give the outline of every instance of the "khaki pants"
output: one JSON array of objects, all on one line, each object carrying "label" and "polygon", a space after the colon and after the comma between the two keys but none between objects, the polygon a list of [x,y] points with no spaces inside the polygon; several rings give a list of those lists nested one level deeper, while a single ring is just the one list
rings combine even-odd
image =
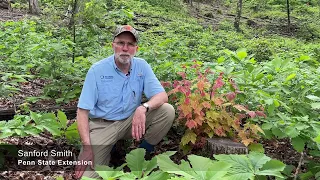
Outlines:
[{"label": "khaki pants", "polygon": [[[89,121],[90,131],[90,139],[94,154],[94,165],[108,165],[111,157],[110,153],[114,144],[121,139],[132,139],[131,131],[133,114],[130,117],[124,120],[118,121],[109,121],[101,119],[95,119]],[[171,127],[175,116],[175,111],[172,105],[165,103],[157,109],[147,112],[146,117],[146,130],[145,134],[143,138],[145,140],[150,144],[154,145],[158,144],[167,133]],[[95,178],[99,177],[97,173],[96,173],[88,166],[86,170],[83,175],[84,176]]]}]

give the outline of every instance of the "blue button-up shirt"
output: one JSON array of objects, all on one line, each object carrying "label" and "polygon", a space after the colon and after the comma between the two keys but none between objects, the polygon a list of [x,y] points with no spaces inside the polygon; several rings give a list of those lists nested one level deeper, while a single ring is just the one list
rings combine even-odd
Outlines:
[{"label": "blue button-up shirt", "polygon": [[89,117],[92,118],[101,118],[109,120],[121,120],[129,117],[141,103],[142,93],[143,91],[148,99],[157,94],[165,91],[153,72],[149,64],[145,60],[138,58],[133,58],[131,62],[130,75],[126,76],[115,64],[114,55],[111,56],[92,65],[87,74],[79,100],[78,104],[78,108],[90,110]]}]

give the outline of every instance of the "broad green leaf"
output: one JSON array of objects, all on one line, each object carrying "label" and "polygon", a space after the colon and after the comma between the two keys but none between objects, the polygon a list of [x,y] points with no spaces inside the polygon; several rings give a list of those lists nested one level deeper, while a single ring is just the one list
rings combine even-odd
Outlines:
[{"label": "broad green leaf", "polygon": [[[262,173],[273,172],[280,172],[284,170],[286,166],[284,163],[278,160],[275,160],[273,159],[265,163],[261,169],[260,173],[262,174],[259,175],[263,175]],[[270,175],[272,175],[271,173]]]},{"label": "broad green leaf", "polygon": [[242,174],[242,173],[246,174],[249,173],[253,174],[254,170],[252,165],[249,160],[245,155],[226,155],[223,154],[219,155],[214,155],[215,160],[216,159],[220,162],[225,162],[231,165],[231,167],[229,171],[228,170],[228,175],[238,174]]},{"label": "broad green leaf", "polygon": [[311,125],[314,130],[315,131],[319,133],[320,133],[320,120],[319,122],[315,123],[317,124],[313,123]]},{"label": "broad green leaf", "polygon": [[[160,171],[156,171],[152,172],[148,177],[147,175],[145,179],[148,180],[165,180],[170,178],[168,177],[172,176],[166,172]],[[132,180],[131,178],[130,180]]]},{"label": "broad green leaf", "polygon": [[234,70],[234,67],[230,67],[228,68],[227,68],[225,73],[228,75],[229,74]]},{"label": "broad green leaf", "polygon": [[122,171],[125,166],[127,166],[127,163],[124,163],[120,166],[115,168],[116,171]]},{"label": "broad green leaf", "polygon": [[100,165],[96,165],[95,168],[95,170],[99,175],[101,177],[104,179],[114,178],[115,179],[125,174],[124,173],[123,171],[118,171],[113,169],[113,168],[106,166]]},{"label": "broad green leaf", "polygon": [[157,167],[157,161],[156,157],[153,157],[150,161],[146,161],[146,167],[145,165],[146,168],[144,174],[147,175],[154,169]]},{"label": "broad green leaf", "polygon": [[285,81],[288,81],[294,78],[295,78],[296,75],[297,74],[293,73],[291,74],[288,76],[287,76]]},{"label": "broad green leaf", "polygon": [[[320,151],[316,150],[313,150],[309,151],[309,153],[311,156],[315,156],[320,157]],[[320,149],[320,148],[319,147],[319,149]]]},{"label": "broad green leaf", "polygon": [[222,56],[218,58],[217,61],[219,64],[224,62],[225,60],[226,59]]},{"label": "broad green leaf", "polygon": [[284,174],[288,176],[291,175],[292,172],[295,168],[295,166],[291,165],[286,165],[283,171],[281,172]]},{"label": "broad green leaf", "polygon": [[246,180],[251,179],[249,180],[253,179],[254,175],[255,174],[251,173],[247,172],[248,173],[243,172],[238,174],[227,175],[226,178],[228,180]]},{"label": "broad green leaf", "polygon": [[304,130],[310,127],[310,126],[302,122],[298,122],[295,127],[296,127],[296,129],[300,131],[303,130]]},{"label": "broad green leaf", "polygon": [[67,131],[77,130],[77,122],[75,122],[69,126],[66,131]]},{"label": "broad green leaf", "polygon": [[273,127],[275,128],[272,128],[272,133],[276,136],[281,139],[287,136],[286,135],[286,134],[277,127]]},{"label": "broad green leaf", "polygon": [[262,144],[258,143],[251,143],[248,148],[249,148],[250,151],[261,152],[259,153],[264,153],[265,151]]},{"label": "broad green leaf", "polygon": [[275,109],[275,105],[273,104],[267,106],[267,111],[269,115],[272,115],[273,114]]},{"label": "broad green leaf", "polygon": [[299,136],[294,138],[293,139],[292,137],[291,142],[293,146],[296,151],[301,152],[304,150],[305,145],[305,141],[301,138]]},{"label": "broad green leaf", "polygon": [[[190,180],[184,177],[183,177],[179,176],[181,177],[175,176],[173,177],[172,177],[169,179],[167,180]],[[163,180],[164,180],[164,179],[163,178]]]},{"label": "broad green leaf", "polygon": [[206,175],[206,171],[207,171],[209,166],[211,165],[212,161],[211,159],[200,156],[194,155],[189,155],[188,158],[193,169],[196,173],[197,174],[202,178],[200,179],[205,179]]},{"label": "broad green leaf", "polygon": [[237,55],[240,60],[241,60],[247,57],[247,52],[243,51],[239,51],[238,53],[237,51]]},{"label": "broad green leaf", "polygon": [[56,103],[61,103],[66,99],[64,98],[59,98],[55,99]]},{"label": "broad green leaf", "polygon": [[315,174],[315,178],[318,180],[320,179],[320,171]]},{"label": "broad green leaf", "polygon": [[157,158],[158,165],[161,170],[168,173],[175,173],[173,174],[181,175],[187,178],[192,179],[194,178],[194,176],[189,174],[192,171],[191,167],[186,168],[186,162],[184,161],[182,161],[180,165],[175,164],[167,155],[159,154],[161,155],[156,156]]},{"label": "broad green leaf", "polygon": [[38,130],[43,131],[45,129],[44,125],[39,124],[41,125],[36,125],[35,128],[40,129]]},{"label": "broad green leaf", "polygon": [[142,172],[144,167],[145,158],[144,160],[145,153],[145,149],[141,148],[137,148],[139,149],[132,150],[129,154],[126,155],[126,161],[128,164],[129,169],[130,167],[131,172],[139,178],[142,176]]},{"label": "broad green leaf", "polygon": [[41,126],[47,130],[54,136],[60,136],[61,134],[61,132],[58,125],[54,123],[50,123],[52,124],[42,124]]},{"label": "broad green leaf", "polygon": [[261,73],[259,74],[255,77],[253,81],[257,81],[261,79],[265,76],[264,73]]},{"label": "broad green leaf", "polygon": [[271,123],[263,123],[261,127],[263,130],[270,130],[274,125]]},{"label": "broad green leaf", "polygon": [[272,99],[268,99],[264,101],[266,102],[265,103],[268,105],[272,105],[274,100]]},{"label": "broad green leaf", "polygon": [[175,154],[177,152],[175,151],[167,151],[161,154],[162,155],[169,156],[169,157]]},{"label": "broad green leaf", "polygon": [[270,66],[271,64],[270,69],[271,67],[273,72],[274,71],[278,72],[281,66],[282,60],[279,58],[275,58],[277,59],[272,60]]},{"label": "broad green leaf", "polygon": [[281,177],[279,178],[284,178],[282,174],[281,173],[277,171],[267,170],[262,170],[264,171],[259,171],[255,173],[258,175],[272,176]]},{"label": "broad green leaf", "polygon": [[280,105],[279,101],[276,99],[274,99],[274,103],[275,107],[279,107]]},{"label": "broad green leaf", "polygon": [[288,136],[288,137],[292,138],[297,137],[300,133],[296,128],[291,126],[287,126],[284,131]]},{"label": "broad green leaf", "polygon": [[313,109],[320,109],[320,103],[311,103],[312,110]]},{"label": "broad green leaf", "polygon": [[320,144],[320,134],[315,138],[313,139],[315,142]]},{"label": "broad green leaf", "polygon": [[133,180],[138,178],[132,173],[123,173],[125,174],[121,175],[121,177],[117,177],[121,180]]},{"label": "broad green leaf", "polygon": [[39,118],[38,114],[31,111],[30,112],[30,116],[34,121],[36,124],[39,124]]},{"label": "broad green leaf", "polygon": [[41,131],[39,129],[33,128],[29,128],[31,129],[25,129],[24,132],[30,135],[36,136],[37,134],[38,136]]},{"label": "broad green leaf", "polygon": [[19,136],[21,136],[22,132],[22,130],[20,129],[14,129],[14,132]]},{"label": "broad green leaf", "polygon": [[224,72],[226,71],[226,68],[222,66],[215,66],[215,69],[219,71]]},{"label": "broad green leaf", "polygon": [[309,172],[299,174],[298,177],[302,180],[308,180],[313,179],[311,178],[315,176],[314,175],[311,171],[307,171]]},{"label": "broad green leaf", "polygon": [[42,115],[41,118],[42,120],[46,119],[51,120],[56,120],[56,117],[54,113],[46,113]]},{"label": "broad green leaf", "polygon": [[320,97],[312,95],[307,95],[309,96],[305,96],[309,99],[315,101],[320,101]]},{"label": "broad green leaf", "polygon": [[250,160],[254,170],[254,172],[256,172],[267,162],[271,160],[271,158],[261,153],[255,152],[250,152],[250,154],[248,156],[249,160]]},{"label": "broad green leaf", "polygon": [[302,55],[299,57],[299,61],[307,61],[311,59],[310,56],[306,55]]},{"label": "broad green leaf", "polygon": [[60,120],[60,123],[63,129],[65,129],[67,126],[67,121],[68,121],[67,117],[64,112],[63,112],[59,110],[58,111],[57,115],[59,122]]},{"label": "broad green leaf", "polygon": [[228,173],[228,171],[231,166],[230,164],[223,162],[213,162],[208,169],[208,171],[206,173],[206,180],[215,180],[217,179],[222,180],[227,178],[223,177]]},{"label": "broad green leaf", "polygon": [[5,129],[6,121],[0,121],[0,132],[4,127]]},{"label": "broad green leaf", "polygon": [[0,139],[2,139],[12,136],[14,133],[14,131],[10,131],[8,132],[4,132],[0,133]]},{"label": "broad green leaf", "polygon": [[66,130],[65,135],[67,139],[72,141],[75,140],[79,139],[80,138],[79,133],[77,130],[69,130],[71,131],[67,131]]}]

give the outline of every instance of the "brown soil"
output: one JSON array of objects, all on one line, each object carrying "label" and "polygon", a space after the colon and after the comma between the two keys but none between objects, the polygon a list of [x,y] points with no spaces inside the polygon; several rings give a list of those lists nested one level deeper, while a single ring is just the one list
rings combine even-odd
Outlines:
[{"label": "brown soil", "polygon": [[4,9],[0,8],[0,21],[17,21],[22,19],[28,16],[27,12],[25,11],[24,11],[17,9],[12,9],[12,11],[7,10],[9,9]]}]

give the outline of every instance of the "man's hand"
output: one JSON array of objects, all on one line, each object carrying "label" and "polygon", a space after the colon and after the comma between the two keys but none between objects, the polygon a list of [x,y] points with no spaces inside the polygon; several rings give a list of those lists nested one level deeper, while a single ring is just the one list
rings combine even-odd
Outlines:
[{"label": "man's hand", "polygon": [[[92,162],[91,169],[94,170],[94,156],[93,154],[91,145],[84,145],[83,148],[83,150],[80,155],[78,160],[80,161],[83,160],[88,162],[90,161]],[[75,178],[79,179],[80,178],[81,178],[83,174],[87,167],[87,165],[77,165],[75,168]]]},{"label": "man's hand", "polygon": [[145,129],[146,115],[146,108],[142,106],[139,106],[136,110],[133,117],[132,122],[132,137],[138,141],[140,141],[140,140],[145,133]]}]

